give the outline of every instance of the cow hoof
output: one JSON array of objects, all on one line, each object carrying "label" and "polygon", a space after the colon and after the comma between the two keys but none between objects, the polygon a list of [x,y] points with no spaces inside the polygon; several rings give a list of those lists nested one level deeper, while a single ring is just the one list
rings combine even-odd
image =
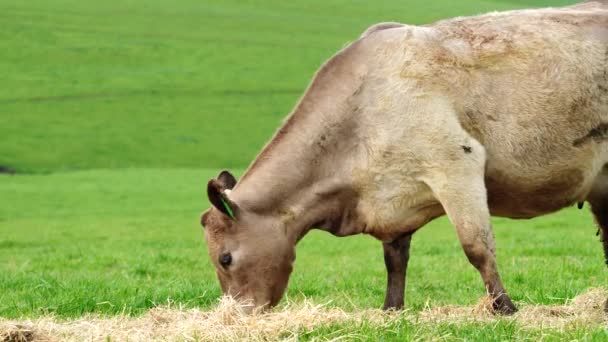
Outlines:
[{"label": "cow hoof", "polygon": [[386,311],[398,311],[403,309],[404,305],[403,303],[397,303],[395,304],[386,304],[383,306],[383,310]]},{"label": "cow hoof", "polygon": [[604,312],[607,313],[608,313],[608,299],[607,299],[604,306]]},{"label": "cow hoof", "polygon": [[504,295],[497,298],[495,299],[492,305],[495,314],[507,315],[511,315],[517,312],[518,311],[516,307],[513,303],[508,296]]}]

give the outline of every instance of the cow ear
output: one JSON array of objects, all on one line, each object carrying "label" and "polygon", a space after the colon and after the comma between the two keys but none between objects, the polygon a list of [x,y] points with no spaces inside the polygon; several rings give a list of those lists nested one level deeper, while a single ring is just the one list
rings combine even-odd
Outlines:
[{"label": "cow ear", "polygon": [[203,228],[204,229],[207,224],[207,221],[210,211],[208,210],[202,213],[200,221],[201,225]]},{"label": "cow ear", "polygon": [[237,182],[236,178],[228,171],[224,170],[218,175],[217,179],[223,186],[225,189],[232,190],[236,184]]},{"label": "cow ear", "polygon": [[218,180],[213,179],[208,182],[207,191],[208,196],[209,200],[214,207],[232,219],[236,221],[236,216],[238,212],[238,206],[228,198],[225,192],[226,189],[223,186]]}]

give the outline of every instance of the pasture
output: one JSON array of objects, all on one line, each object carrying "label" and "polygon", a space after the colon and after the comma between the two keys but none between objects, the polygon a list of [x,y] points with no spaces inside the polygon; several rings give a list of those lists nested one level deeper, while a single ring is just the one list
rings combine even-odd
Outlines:
[{"label": "pasture", "polygon": [[[209,339],[203,332],[232,325],[235,335],[216,335],[223,338],[297,338],[301,340],[352,339],[539,340],[605,340],[608,336],[605,326],[594,314],[601,293],[604,298],[608,277],[596,229],[588,209],[569,208],[559,213],[528,221],[493,219],[499,267],[506,287],[523,312],[515,318],[493,318],[482,311],[484,290],[477,271],[469,264],[448,221],[442,217],[414,235],[408,276],[405,313],[388,315],[377,312],[384,300],[385,274],[381,244],[368,236],[338,238],[314,230],[298,244],[296,266],[285,298],[274,314],[253,322],[235,312],[230,303],[218,305],[221,291],[206,252],[198,214],[209,206],[205,194],[206,181],[224,167],[241,174],[293,106],[320,64],[374,22],[393,21],[421,24],[448,17],[515,8],[568,4],[574,1],[552,0],[378,1],[193,1],[142,0],[105,2],[50,0],[19,2],[0,1],[0,165],[16,174],[0,174],[0,341],[19,323],[42,339],[53,323],[68,326],[71,321],[99,322],[108,329],[95,337],[123,340],[129,336],[120,327],[149,327],[161,323],[174,329],[167,339]],[[63,335],[75,340],[92,334],[83,324],[81,330]],[[256,330],[256,325],[274,327],[272,332]],[[560,324],[539,320],[546,315]]]}]

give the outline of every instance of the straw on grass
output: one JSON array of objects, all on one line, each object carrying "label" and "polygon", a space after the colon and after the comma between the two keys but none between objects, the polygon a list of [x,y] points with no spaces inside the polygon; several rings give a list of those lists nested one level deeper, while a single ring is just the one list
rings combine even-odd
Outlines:
[{"label": "straw on grass", "polygon": [[408,311],[387,313],[377,309],[356,310],[351,312],[309,302],[291,303],[281,309],[266,313],[246,314],[239,303],[227,297],[221,299],[219,305],[213,310],[186,309],[172,305],[154,308],[141,317],[129,317],[122,315],[106,318],[90,315],[74,320],[62,320],[52,317],[24,320],[0,320],[0,341],[105,341],[109,339],[123,341],[176,340],[241,340],[296,339],[299,334],[332,324],[357,324],[363,322],[379,327],[389,325],[396,320],[404,319],[417,324],[448,322],[452,323],[489,322],[500,320],[512,320],[525,329],[547,328],[561,330],[579,327],[592,328],[606,326],[606,316],[603,310],[603,304],[608,294],[605,289],[593,289],[578,296],[564,305],[546,306],[520,305],[520,311],[511,317],[494,316],[489,310],[489,299],[485,297],[475,306],[448,306],[428,308],[417,314]]}]

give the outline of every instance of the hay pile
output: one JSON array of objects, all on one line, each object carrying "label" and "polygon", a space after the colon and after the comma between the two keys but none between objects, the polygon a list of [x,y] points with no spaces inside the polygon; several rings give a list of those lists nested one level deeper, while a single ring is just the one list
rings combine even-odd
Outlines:
[{"label": "hay pile", "polygon": [[81,341],[85,340],[104,341],[109,337],[113,340],[122,341],[176,340],[203,341],[295,339],[300,331],[309,331],[322,325],[345,322],[360,322],[364,320],[377,324],[382,324],[391,319],[391,315],[386,315],[382,310],[364,310],[354,313],[348,313],[338,309],[328,308],[323,305],[316,305],[309,302],[290,304],[283,310],[267,313],[247,314],[242,310],[242,306],[230,298],[224,297],[213,311],[167,307],[154,308],[141,317],[133,317],[117,316],[109,318],[90,316],[68,321],[63,321],[50,317],[33,320],[17,321],[0,320],[0,342],[11,341]]},{"label": "hay pile", "polygon": [[[565,330],[578,327],[595,327],[608,326],[608,317],[604,310],[604,304],[608,295],[608,291],[601,289],[592,289],[587,292],[577,296],[563,305],[518,305],[519,311],[510,317],[505,317],[501,319],[516,321],[522,328],[537,329],[551,328],[557,330]],[[418,322],[491,322],[498,318],[491,313],[491,301],[489,297],[484,297],[474,306],[468,307],[448,306],[433,308],[428,308],[419,314]]]},{"label": "hay pile", "polygon": [[372,325],[383,326],[400,319],[405,319],[418,324],[445,322],[457,323],[476,322],[491,322],[499,319],[514,320],[524,328],[549,328],[561,330],[576,327],[600,327],[606,325],[606,316],[603,311],[603,303],[608,294],[606,290],[594,289],[575,298],[564,306],[530,306],[520,305],[520,311],[512,317],[495,317],[488,311],[488,298],[482,299],[477,305],[469,307],[448,306],[433,308],[428,308],[417,314],[409,312],[386,313],[380,310],[371,309],[349,312],[307,302],[287,305],[284,309],[268,313],[260,313],[253,315],[245,314],[239,304],[229,298],[223,298],[216,309],[212,311],[205,311],[172,307],[162,307],[153,309],[141,317],[131,317],[119,316],[104,318],[89,316],[74,320],[64,321],[49,317],[34,320],[14,321],[0,319],[0,341],[95,341],[108,340],[127,341],[172,340],[240,340],[297,339],[298,334],[326,325],[340,323],[356,323],[367,322]]}]

